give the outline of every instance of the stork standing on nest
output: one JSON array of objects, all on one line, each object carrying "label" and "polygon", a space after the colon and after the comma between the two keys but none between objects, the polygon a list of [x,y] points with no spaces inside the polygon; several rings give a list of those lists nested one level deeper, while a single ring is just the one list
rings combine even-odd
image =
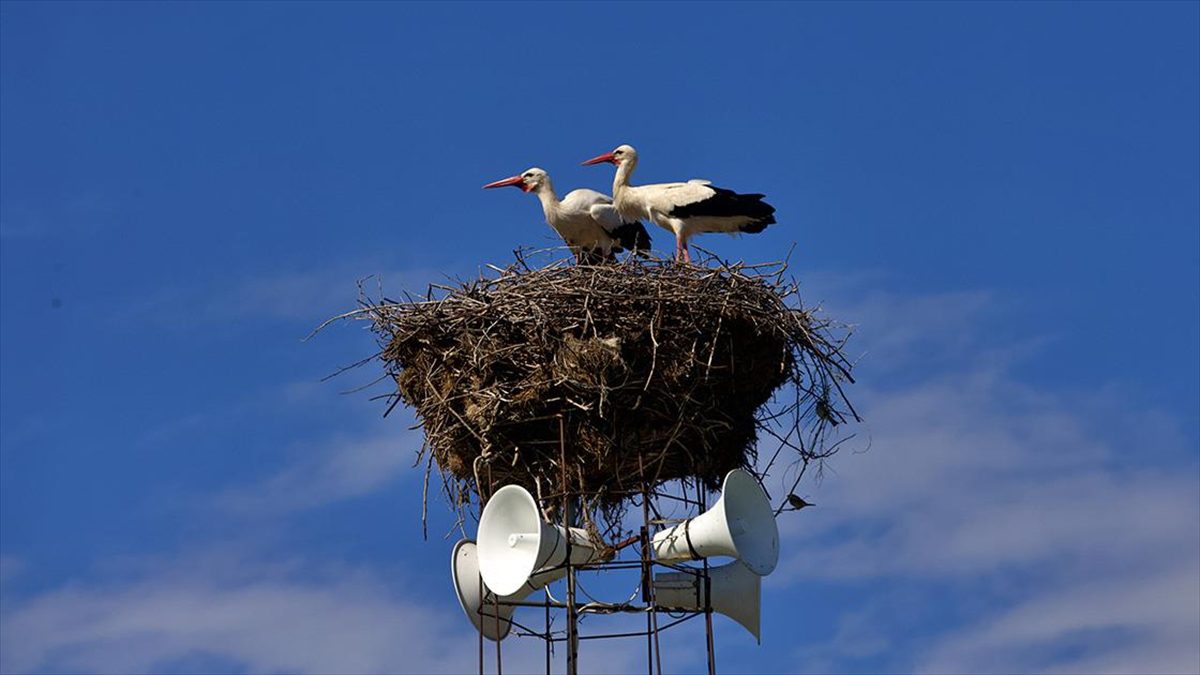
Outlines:
[{"label": "stork standing on nest", "polygon": [[642,224],[635,219],[622,219],[614,208],[612,199],[601,193],[588,189],[573,190],[560,201],[555,192],[549,176],[545,170],[534,167],[521,174],[487,184],[484,189],[515,185],[525,192],[533,192],[541,202],[546,221],[560,236],[576,256],[576,261],[580,263],[615,259],[614,254],[623,250],[646,251],[650,249],[650,237]]},{"label": "stork standing on nest", "polygon": [[618,213],[625,220],[644,218],[674,233],[676,238],[676,257],[690,263],[688,239],[697,233],[722,232],[733,234],[762,232],[768,225],[775,223],[774,207],[762,201],[763,194],[740,194],[712,185],[710,181],[695,179],[684,182],[631,186],[629,180],[638,160],[637,150],[628,145],[621,145],[612,151],[583,162],[587,165],[609,162],[617,166],[613,187],[613,198]]}]

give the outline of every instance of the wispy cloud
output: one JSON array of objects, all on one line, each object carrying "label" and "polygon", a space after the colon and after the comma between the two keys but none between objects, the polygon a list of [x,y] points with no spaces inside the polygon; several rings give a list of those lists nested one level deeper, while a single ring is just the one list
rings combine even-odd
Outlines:
[{"label": "wispy cloud", "polygon": [[379,429],[359,436],[344,435],[333,437],[319,444],[304,445],[297,453],[296,461],[261,481],[224,491],[215,498],[215,503],[221,510],[247,517],[270,517],[318,507],[371,493],[391,486],[407,472],[416,477],[420,470],[412,467],[422,443],[419,432],[408,430],[402,419],[388,419]]},{"label": "wispy cloud", "polygon": [[[1122,672],[1195,673],[1200,662],[1200,575],[1194,561],[1172,556],[1123,573],[1095,574],[1040,590],[977,624],[945,636],[918,665],[925,672],[1019,672],[1032,670],[1067,673],[1117,673]],[[1145,553],[1159,558],[1162,552],[1152,549]]]},{"label": "wispy cloud", "polygon": [[7,673],[46,672],[84,672],[129,673],[187,669],[186,663],[198,656],[219,659],[234,671],[307,673],[466,672],[475,669],[472,649],[446,649],[448,644],[471,644],[469,626],[452,605],[435,606],[406,599],[403,584],[384,581],[377,572],[359,568],[326,569],[317,573],[304,563],[267,565],[259,561],[235,560],[240,570],[232,575],[210,556],[199,556],[200,565],[183,557],[132,582],[111,584],[73,584],[20,603],[5,602],[0,670]]},{"label": "wispy cloud", "polygon": [[[862,323],[856,343],[906,376],[881,378],[855,392],[872,442],[868,453],[837,455],[825,480],[804,490],[819,506],[780,519],[785,559],[765,584],[768,640],[783,611],[793,612],[813,585],[851,589],[848,602],[829,608],[831,631],[792,648],[790,666],[800,671],[915,670],[930,672],[1197,672],[1200,663],[1200,488],[1195,457],[1170,415],[1133,408],[1112,391],[1051,391],[1022,382],[1010,367],[1013,352],[988,329],[1002,313],[988,293],[919,297],[880,293],[865,303],[831,303],[830,312]],[[437,608],[410,600],[378,567],[314,574],[308,564],[227,566],[210,560],[156,567],[114,583],[71,583],[15,603],[6,592],[1,671],[141,672],[188,669],[197,657],[222,659],[220,670],[315,672],[459,672],[474,670],[473,651],[443,645],[474,645],[474,637],[448,596]],[[241,517],[285,516],[389,488],[409,472],[421,436],[390,418],[376,426],[294,448],[291,462],[260,479],[226,490],[214,498],[217,507]],[[505,644],[506,671],[540,670],[539,646],[520,640]],[[589,668],[635,669],[643,657],[638,649],[605,650],[609,659],[587,659]],[[10,580],[23,567],[14,557],[1,565]],[[303,408],[311,404],[306,386],[293,391]]]},{"label": "wispy cloud", "polygon": [[125,299],[103,311],[110,324],[119,325],[149,323],[165,327],[179,326],[194,329],[197,324],[237,325],[252,320],[298,322],[309,330],[330,317],[355,309],[361,281],[363,290],[376,300],[384,293],[396,298],[403,292],[424,293],[430,280],[442,278],[436,271],[414,269],[394,270],[372,260],[338,261],[316,270],[279,269],[225,283],[196,287],[165,287],[143,297]]},{"label": "wispy cloud", "polygon": [[[887,301],[886,322],[864,321],[868,346],[874,332],[897,332],[881,339],[891,358],[923,364],[929,376],[915,384],[858,391],[872,441],[870,452],[837,456],[834,474],[810,490],[819,507],[780,521],[789,555],[768,585],[780,589],[811,583],[930,592],[976,598],[955,609],[960,618],[948,629],[920,635],[886,632],[888,606],[850,606],[843,611],[837,635],[854,635],[799,654],[810,668],[846,669],[862,645],[885,639],[894,643],[891,651],[912,656],[891,665],[933,672],[1123,671],[1197,672],[1200,660],[1200,488],[1195,461],[1169,416],[1138,411],[1105,392],[1048,392],[1024,384],[992,356],[979,320],[993,311],[973,301],[940,303],[894,296]],[[966,359],[959,368],[924,358],[925,349],[940,343],[958,346]]]},{"label": "wispy cloud", "polygon": [[[258,673],[463,673],[477,670],[476,635],[457,605],[448,582],[436,601],[414,599],[413,581],[403,570],[316,564],[300,559],[270,562],[226,550],[214,550],[147,564],[130,580],[70,584],[19,602],[6,598],[0,626],[0,673],[154,673],[212,670]],[[509,640],[504,644],[505,672],[540,672],[543,667],[541,645],[529,640]],[[639,645],[616,645],[588,669],[595,672],[629,672],[642,658]]]}]

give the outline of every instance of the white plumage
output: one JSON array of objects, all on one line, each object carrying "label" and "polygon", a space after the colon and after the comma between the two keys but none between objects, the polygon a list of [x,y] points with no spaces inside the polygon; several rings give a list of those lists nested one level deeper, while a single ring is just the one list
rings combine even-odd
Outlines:
[{"label": "white plumage", "polygon": [[711,185],[710,181],[698,179],[681,182],[633,186],[628,182],[638,160],[636,149],[623,144],[611,152],[586,161],[584,165],[608,162],[617,166],[613,184],[614,204],[620,216],[626,220],[642,218],[674,233],[676,240],[676,256],[690,263],[688,240],[697,233],[720,232],[733,234],[761,232],[767,225],[775,223],[773,207],[762,201],[763,194],[741,194]]},{"label": "white plumage", "polygon": [[613,259],[615,253],[625,250],[649,250],[651,238],[637,218],[624,219],[618,214],[611,197],[587,188],[573,190],[560,200],[557,196],[547,172],[534,166],[521,174],[484,185],[485,189],[512,185],[535,194],[541,202],[546,221],[559,235],[572,251],[579,262],[592,262]]}]

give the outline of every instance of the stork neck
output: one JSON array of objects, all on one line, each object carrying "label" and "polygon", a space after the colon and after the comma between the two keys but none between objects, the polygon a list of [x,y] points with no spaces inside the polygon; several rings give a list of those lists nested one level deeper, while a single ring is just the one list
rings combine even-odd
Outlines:
[{"label": "stork neck", "polygon": [[549,217],[552,212],[557,211],[560,205],[560,202],[556,194],[552,185],[549,181],[545,181],[536,189],[535,193],[542,205],[544,213]]},{"label": "stork neck", "polygon": [[629,187],[630,183],[630,177],[636,165],[635,161],[625,161],[618,164],[614,178],[612,191],[614,200],[618,200],[618,194],[623,192],[624,188]]}]

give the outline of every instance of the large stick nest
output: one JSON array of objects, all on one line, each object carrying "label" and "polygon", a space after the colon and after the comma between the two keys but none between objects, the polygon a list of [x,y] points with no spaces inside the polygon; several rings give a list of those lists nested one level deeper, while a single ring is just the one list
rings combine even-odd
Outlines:
[{"label": "large stick nest", "polygon": [[[517,263],[493,276],[431,288],[426,298],[367,303],[359,317],[369,318],[382,344],[381,358],[396,385],[392,405],[402,400],[414,409],[425,431],[426,444],[458,506],[510,482],[523,486],[542,498],[560,494],[564,471],[559,438],[564,439],[566,489],[601,507],[616,508],[624,499],[669,480],[691,479],[715,489],[729,469],[755,467],[757,431],[764,430],[795,451],[804,465],[833,451],[821,446],[825,428],[857,415],[841,393],[850,368],[828,323],[801,307],[795,284],[784,279],[785,264],[696,266],[656,260],[630,260],[623,264],[531,267],[519,254]],[[780,405],[767,405],[778,389],[789,382],[796,388]]]}]

